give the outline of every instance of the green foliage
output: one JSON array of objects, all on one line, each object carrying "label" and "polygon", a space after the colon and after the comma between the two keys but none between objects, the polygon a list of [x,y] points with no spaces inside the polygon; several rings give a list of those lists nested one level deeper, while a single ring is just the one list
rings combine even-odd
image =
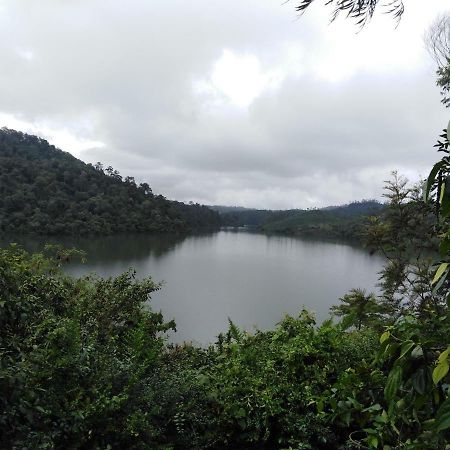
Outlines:
[{"label": "green foliage", "polygon": [[388,201],[386,208],[379,216],[372,219],[365,232],[367,246],[380,253],[388,260],[380,275],[380,284],[381,290],[380,307],[386,321],[391,323],[403,315],[416,312],[426,315],[429,308],[443,303],[442,295],[434,292],[430,277],[432,270],[433,259],[431,255],[437,250],[438,241],[436,237],[436,218],[433,212],[433,207],[425,203],[419,186],[410,186],[407,179],[393,172],[391,179],[386,182],[384,195]]},{"label": "green foliage", "polygon": [[[220,448],[281,448],[316,449],[337,448],[347,442],[350,430],[348,423],[333,421],[338,409],[338,400],[330,401],[330,394],[340,399],[339,390],[332,388],[344,374],[358,363],[364,362],[365,356],[373,353],[377,346],[375,336],[372,332],[346,333],[329,322],[317,328],[311,315],[304,310],[297,318],[287,316],[279,323],[275,330],[266,332],[258,331],[253,335],[239,331],[232,322],[228,333],[220,338],[213,350],[215,363],[208,371],[208,389],[216,399],[218,410],[214,423],[218,431]],[[336,408],[332,414],[331,403]]]},{"label": "green foliage", "polygon": [[360,202],[354,202],[347,205],[302,211],[295,211],[282,215],[276,215],[266,222],[263,227],[264,231],[273,232],[280,232],[304,236],[334,238],[361,241],[368,217],[377,216],[383,211],[384,206],[378,202],[373,200],[365,200]]},{"label": "green foliage", "polygon": [[341,304],[330,308],[331,311],[334,315],[343,317],[342,324],[345,329],[353,326],[360,330],[363,325],[367,325],[374,327],[379,323],[381,308],[377,301],[376,297],[372,292],[367,296],[365,290],[356,288],[351,290],[349,293],[340,298]]},{"label": "green foliage", "polygon": [[30,255],[15,247],[0,251],[0,340],[1,344],[0,385],[0,448],[108,448],[148,448],[153,441],[157,442],[159,429],[154,405],[148,400],[155,396],[145,381],[159,366],[164,347],[161,333],[173,328],[174,323],[164,323],[162,315],[142,306],[159,286],[150,279],[136,281],[131,271],[113,279],[83,278],[76,280],[63,276],[58,269],[59,260],[46,258],[42,255]]},{"label": "green foliage", "polygon": [[133,177],[122,178],[118,172],[111,167],[104,169],[102,164],[89,165],[50,145],[43,139],[4,128],[0,130],[0,232],[7,233],[60,234],[109,234],[121,232],[183,232],[204,228],[214,228],[219,226],[220,219],[217,213],[204,206],[198,205],[188,205],[178,202],[170,201],[159,195],[154,195],[147,182],[137,185]]},{"label": "green foliage", "polygon": [[[383,398],[377,397],[369,408],[378,407],[372,410],[368,422],[357,434],[358,442],[372,448],[445,449],[450,438],[449,389],[449,345],[450,314],[445,300],[448,295],[448,247],[446,243],[447,216],[450,212],[446,207],[445,180],[450,172],[446,156],[433,169],[424,188],[424,199],[429,201],[430,195],[433,200],[425,206],[416,192],[411,198],[411,192],[406,186],[406,181],[396,176],[389,186],[390,205],[385,216],[369,231],[369,235],[390,261],[382,274],[382,304],[389,324],[380,338],[380,349],[372,365],[387,375],[383,390]],[[433,280],[428,266],[418,258],[412,258],[411,250],[420,255],[427,247],[432,247],[437,230],[443,233],[440,248],[442,258]],[[438,144],[439,150],[448,152],[447,132],[443,134]],[[430,212],[433,205],[440,214],[440,223],[430,222]]]},{"label": "green foliage", "polygon": [[374,200],[364,200],[360,202],[354,202],[347,205],[319,209],[303,210],[290,210],[282,211],[223,208],[216,207],[221,215],[223,224],[229,226],[242,226],[253,227],[269,233],[281,233],[294,235],[352,240],[362,240],[368,216],[378,216],[383,210],[385,206]]},{"label": "green foliage", "polygon": [[441,93],[443,97],[442,102],[446,107],[450,107],[450,54],[447,58],[447,65],[440,67],[437,71],[437,84],[441,89]]}]

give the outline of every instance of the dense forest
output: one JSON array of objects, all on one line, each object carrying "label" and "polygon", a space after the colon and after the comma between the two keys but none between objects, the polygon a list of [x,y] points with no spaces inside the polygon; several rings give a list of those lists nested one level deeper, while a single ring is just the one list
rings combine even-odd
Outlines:
[{"label": "dense forest", "polygon": [[3,128],[0,132],[0,231],[4,233],[65,234],[109,234],[121,232],[183,232],[207,228],[219,227],[220,219],[217,213],[202,205],[187,205],[180,202],[170,201],[160,195],[155,195],[147,183],[137,184],[133,177],[123,177],[111,167],[104,168],[100,163],[94,165],[86,164],[71,155],[56,148],[43,139],[12,130]]},{"label": "dense forest", "polygon": [[263,210],[214,206],[210,207],[221,213],[222,225],[236,227],[251,227],[264,232],[306,236],[362,240],[365,228],[370,218],[380,216],[385,208],[383,204],[375,200],[365,200],[358,202],[354,202],[347,205],[305,210]]}]

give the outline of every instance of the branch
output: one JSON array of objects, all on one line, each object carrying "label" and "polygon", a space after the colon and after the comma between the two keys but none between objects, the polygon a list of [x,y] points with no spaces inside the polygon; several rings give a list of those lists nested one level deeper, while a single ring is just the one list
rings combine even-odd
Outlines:
[{"label": "branch", "polygon": [[[332,14],[332,22],[342,12],[346,13],[347,18],[355,19],[358,26],[363,27],[372,17],[380,1],[381,0],[327,0],[326,5],[333,6],[334,10]],[[384,6],[386,14],[392,14],[397,21],[399,21],[404,11],[403,0],[391,0],[381,6]],[[305,11],[315,0],[301,0],[296,9],[302,15]]]}]

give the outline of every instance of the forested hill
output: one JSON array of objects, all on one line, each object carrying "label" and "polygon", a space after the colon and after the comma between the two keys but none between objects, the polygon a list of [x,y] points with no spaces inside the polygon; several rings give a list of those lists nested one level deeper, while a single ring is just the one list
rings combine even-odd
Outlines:
[{"label": "forested hill", "polygon": [[362,233],[369,216],[379,215],[386,206],[374,200],[364,200],[340,206],[333,206],[321,209],[303,210],[263,210],[239,208],[225,208],[213,207],[222,215],[222,224],[230,226],[250,226],[266,232],[276,232],[292,234],[351,239],[360,239]]},{"label": "forested hill", "polygon": [[109,234],[121,232],[184,232],[204,228],[219,227],[220,219],[218,213],[202,205],[187,205],[180,202],[170,201],[160,195],[154,195],[147,182],[137,185],[133,177],[123,177],[111,167],[105,169],[98,163],[94,166],[83,162],[51,145],[45,139],[4,128],[0,132],[0,232],[51,234]]}]

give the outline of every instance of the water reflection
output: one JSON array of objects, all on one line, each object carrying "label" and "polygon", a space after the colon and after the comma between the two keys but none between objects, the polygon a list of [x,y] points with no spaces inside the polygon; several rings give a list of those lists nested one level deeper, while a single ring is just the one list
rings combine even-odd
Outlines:
[{"label": "water reflection", "polygon": [[228,316],[239,325],[248,329],[255,327],[263,329],[271,327],[282,318],[285,313],[296,315],[303,306],[315,311],[318,321],[326,319],[331,305],[352,288],[359,287],[374,291],[383,261],[379,256],[371,256],[363,249],[340,242],[328,242],[283,236],[227,230],[203,235],[177,236],[159,235],[155,236],[135,235],[122,235],[102,238],[28,239],[15,240],[31,250],[42,248],[45,242],[56,243],[85,250],[88,254],[88,263],[84,265],[75,263],[67,266],[67,270],[76,277],[93,271],[102,276],[113,276],[133,267],[141,277],[150,275],[157,281],[165,280],[164,288],[153,295],[152,307],[163,312],[167,319],[176,319],[178,332],[170,338],[176,342],[190,340],[204,344],[212,341],[219,332],[226,329]]},{"label": "water reflection", "polygon": [[118,260],[123,262],[130,261],[139,261],[149,257],[158,258],[164,255],[168,252],[173,251],[186,239],[187,235],[169,235],[161,234],[157,235],[129,234],[125,235],[119,234],[119,235],[100,237],[84,237],[26,236],[3,237],[0,242],[3,245],[13,242],[17,242],[27,250],[31,252],[41,251],[46,244],[57,244],[67,248],[73,247],[86,252],[88,259],[88,263],[93,263]]}]

